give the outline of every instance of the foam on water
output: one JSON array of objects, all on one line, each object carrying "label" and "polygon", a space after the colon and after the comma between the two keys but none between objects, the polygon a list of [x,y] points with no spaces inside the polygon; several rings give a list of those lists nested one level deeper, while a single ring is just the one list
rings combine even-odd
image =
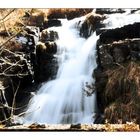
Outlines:
[{"label": "foam on water", "polygon": [[84,20],[84,17],[80,18],[77,18],[73,20],[68,21],[66,20],[62,20],[62,27],[53,27],[48,30],[53,30],[58,32],[59,38],[56,42],[58,49],[56,56],[58,60],[59,68],[57,74],[56,79],[50,81],[46,83],[39,89],[37,93],[32,99],[29,106],[26,114],[24,118],[24,123],[31,123],[35,122],[40,123],[56,124],[89,123],[93,123],[93,117],[95,110],[95,93],[91,96],[86,96],[83,90],[86,83],[94,83],[94,79],[92,79],[92,73],[94,68],[96,68],[96,42],[98,38],[95,34],[91,35],[88,39],[80,38],[77,26],[79,21]]}]

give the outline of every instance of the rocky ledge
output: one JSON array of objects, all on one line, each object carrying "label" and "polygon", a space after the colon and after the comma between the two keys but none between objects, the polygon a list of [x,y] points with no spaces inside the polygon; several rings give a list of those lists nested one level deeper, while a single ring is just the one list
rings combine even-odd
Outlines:
[{"label": "rocky ledge", "polygon": [[63,124],[55,125],[51,125],[45,124],[41,125],[39,124],[23,125],[17,125],[9,127],[6,127],[1,125],[0,127],[0,131],[16,131],[14,130],[19,131],[73,131],[71,132],[76,131],[86,131],[90,132],[88,131],[107,132],[105,131],[110,132],[117,132],[121,131],[128,132],[139,132],[140,130],[139,125],[132,123],[127,122],[127,124],[114,124],[116,125],[110,124],[97,124],[99,125],[95,124],[90,125],[88,124],[69,124],[61,125]]},{"label": "rocky ledge", "polygon": [[98,65],[94,72],[93,77],[95,77],[96,81],[97,102],[99,110],[99,113],[103,114],[106,121],[110,123],[126,123],[127,121],[134,122],[139,124],[140,122],[139,111],[140,113],[140,89],[140,85],[139,80],[140,82],[140,74],[139,76],[140,70],[140,33],[139,35],[140,30],[139,25],[140,27],[140,23],[135,23],[130,25],[126,25],[120,28],[110,29],[108,29],[100,34],[100,39],[98,40],[97,47],[97,61]]}]

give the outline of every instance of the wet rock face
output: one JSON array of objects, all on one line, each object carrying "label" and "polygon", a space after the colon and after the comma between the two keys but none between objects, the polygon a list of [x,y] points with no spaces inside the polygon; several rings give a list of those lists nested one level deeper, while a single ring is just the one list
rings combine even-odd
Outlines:
[{"label": "wet rock face", "polygon": [[138,78],[139,80],[139,73],[140,67],[139,63],[140,59],[140,33],[139,35],[140,24],[138,23],[133,23],[135,24],[125,26],[120,28],[112,29],[106,29],[106,31],[102,32],[100,36],[100,38],[97,43],[97,59],[98,67],[95,69],[94,74],[96,80],[95,85],[96,85],[97,97],[97,102],[100,114],[104,114],[105,119],[110,123],[125,123],[128,121],[133,121],[137,123],[140,123],[140,119],[139,115],[140,109],[138,103],[139,105],[140,100],[139,91],[140,93]]},{"label": "wet rock face", "polygon": [[119,9],[115,8],[116,9],[106,8],[97,8],[96,11],[97,14],[102,14],[100,15],[104,14],[108,14],[119,13],[124,13],[126,11],[124,9],[120,9],[119,7]]},{"label": "wet rock face", "polygon": [[47,81],[51,79],[54,79],[56,75],[58,67],[57,62],[57,60],[55,56],[54,58],[54,54],[56,54],[57,50],[57,46],[55,42],[58,38],[58,33],[54,31],[48,31],[48,29],[46,29],[42,31],[40,37],[40,42],[38,42],[36,49],[37,66],[35,72],[35,76],[36,82],[40,83],[41,82]]},{"label": "wet rock face", "polygon": [[82,24],[80,28],[80,36],[85,37],[83,38],[88,38],[95,30],[103,26],[101,23],[101,22],[105,17],[98,14],[89,14],[85,20]]},{"label": "wet rock face", "polygon": [[46,43],[44,42],[50,41],[54,41],[58,39],[58,36],[57,32],[53,31],[49,31],[46,29],[41,32],[40,41]]},{"label": "wet rock face", "polygon": [[108,67],[112,65],[115,65],[117,63],[122,63],[132,60],[140,60],[140,46],[139,48],[140,43],[140,39],[127,39],[122,41],[116,42],[114,42],[110,44],[104,44],[100,46],[98,46],[98,59],[100,59],[99,63],[100,67],[104,68]]},{"label": "wet rock face", "polygon": [[57,51],[57,46],[55,42],[49,42],[49,41],[45,43],[38,43],[36,51],[37,61],[37,68],[35,74],[36,72],[35,76],[36,74],[35,78],[36,76],[36,82],[43,82],[48,80],[51,79],[55,78],[55,77],[57,70],[58,66],[57,64],[57,60],[54,56],[54,55]]},{"label": "wet rock face", "polygon": [[61,21],[57,19],[52,19],[44,21],[44,25],[43,23],[44,28],[47,28],[55,26],[55,27],[60,26],[61,26]]},{"label": "wet rock face", "polygon": [[117,41],[127,39],[127,38],[130,39],[135,38],[139,38],[140,36],[140,23],[135,23],[131,25],[127,25],[121,28],[111,29],[109,29],[104,32],[100,35],[100,43],[102,44],[106,44],[114,42],[112,41]]}]

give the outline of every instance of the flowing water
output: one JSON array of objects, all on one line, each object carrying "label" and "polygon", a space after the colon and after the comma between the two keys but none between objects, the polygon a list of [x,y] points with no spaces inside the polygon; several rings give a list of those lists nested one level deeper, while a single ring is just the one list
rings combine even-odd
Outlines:
[{"label": "flowing water", "polygon": [[96,64],[96,42],[98,38],[94,32],[87,40],[79,36],[78,25],[79,21],[83,21],[86,17],[80,17],[82,18],[77,18],[73,20],[68,21],[66,20],[62,20],[62,27],[53,27],[48,30],[53,30],[58,32],[59,38],[56,42],[58,49],[55,55],[57,58],[59,66],[57,74],[55,79],[48,82],[43,85],[32,99],[30,103],[29,107],[27,111],[27,115],[25,115],[24,120],[25,123],[31,123],[35,122],[40,123],[56,124],[89,123],[93,123],[94,119],[93,116],[95,112],[95,103],[96,105],[95,99],[96,94],[93,93],[92,96],[87,96],[82,88],[85,88],[87,83],[89,84],[94,83],[94,79],[92,79],[92,73],[94,69],[97,65]]},{"label": "flowing water", "polygon": [[[94,32],[87,40],[79,36],[79,28],[80,24],[79,23],[84,21],[86,17],[77,18],[69,21],[65,19],[61,20],[63,26],[59,27],[52,27],[47,30],[52,30],[58,33],[59,38],[56,42],[57,46],[57,53],[54,55],[57,59],[59,67],[57,72],[56,79],[50,81],[43,84],[41,88],[38,90],[36,95],[31,100],[28,108],[27,113],[24,118],[24,123],[35,123],[33,122],[41,123],[56,124],[89,123],[93,123],[94,119],[93,117],[95,112],[96,100],[96,94],[93,93],[92,96],[87,96],[84,91],[87,83],[89,84],[94,83],[94,79],[92,79],[92,73],[96,66],[96,42],[98,38]],[[139,13],[130,14],[131,10],[126,8],[126,12],[122,14],[120,13],[106,15],[107,18],[102,22],[107,26],[104,28],[114,28],[121,27],[125,25],[140,21]]]},{"label": "flowing water", "polygon": [[126,12],[124,13],[116,13],[110,14],[106,16],[107,18],[102,22],[107,26],[105,27],[109,29],[110,27],[111,29],[114,28],[122,27],[129,24],[133,24],[135,22],[140,22],[140,16],[139,12],[137,13],[138,12],[131,14],[131,9],[125,9]]}]

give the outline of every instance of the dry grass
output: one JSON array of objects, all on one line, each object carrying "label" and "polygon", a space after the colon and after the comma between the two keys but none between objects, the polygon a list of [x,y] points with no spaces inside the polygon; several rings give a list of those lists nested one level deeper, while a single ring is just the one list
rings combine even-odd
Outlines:
[{"label": "dry grass", "polygon": [[[5,26],[7,30],[10,30],[12,27],[13,29],[17,22],[18,23],[22,23],[22,18],[25,13],[26,9],[15,9],[12,13],[7,16],[4,20],[0,20],[0,25],[1,23],[0,30],[1,31],[5,30]],[[12,10],[14,9],[4,9],[0,11],[0,19],[2,19]]]},{"label": "dry grass", "polygon": [[140,95],[140,66],[139,64],[134,62],[130,62],[130,63],[123,66],[123,65],[118,67],[118,68],[113,70],[111,69],[106,72],[109,78],[108,77],[108,81],[106,87],[106,91],[105,93],[106,97],[111,98],[115,98],[115,99],[120,95],[130,95],[128,94],[136,95]]},{"label": "dry grass", "polygon": [[[4,22],[6,27],[9,29],[10,28],[12,28],[18,24],[24,24],[24,20],[26,20],[22,17],[26,15],[24,14],[27,13],[31,15],[32,16],[36,15],[41,13],[42,14],[45,16],[47,16],[48,10],[49,9],[16,9],[3,20],[6,22]],[[14,9],[0,9],[0,19],[3,19],[9,12],[13,10]],[[2,25],[3,23],[3,21],[0,21],[0,23],[2,26],[0,26],[0,31],[4,29],[3,25]]]},{"label": "dry grass", "polygon": [[57,9],[49,9],[48,14],[48,18],[65,18],[72,19],[72,18],[85,15],[92,11],[92,9],[85,9],[71,8],[70,9],[64,8],[59,9],[61,8]]},{"label": "dry grass", "polygon": [[130,63],[123,65],[125,66],[120,66],[116,69],[112,70],[112,69],[107,71],[106,73],[108,74],[108,80],[105,91],[104,95],[106,102],[108,105],[108,106],[105,111],[105,117],[112,123],[118,123],[119,119],[120,120],[124,123],[127,121],[135,121],[138,123],[140,123],[140,99],[140,64],[135,62],[130,62]]},{"label": "dry grass", "polygon": [[4,37],[8,37],[12,34],[15,34],[25,25],[42,27],[44,22],[45,22],[49,19],[47,18],[63,18],[68,16],[70,18],[79,16],[84,15],[93,10],[89,9],[72,9],[60,8],[58,9],[15,9],[12,11],[13,9],[0,9],[0,42],[4,42],[6,38]]},{"label": "dry grass", "polygon": [[84,124],[78,125],[80,127],[77,127],[77,125],[64,124],[51,125],[45,124],[40,124],[34,123],[30,125],[21,125],[6,127],[5,125],[1,124],[0,125],[0,131],[4,130],[7,131],[7,130],[12,131],[18,131],[16,130],[21,131],[19,130],[26,131],[93,131],[110,132],[119,132],[117,131],[126,132],[139,132],[140,130],[139,125],[136,124],[131,122],[127,122],[127,124],[110,124],[108,123],[104,125],[100,124],[89,124],[91,125]]},{"label": "dry grass", "polygon": [[[16,35],[21,29],[22,31],[22,27],[29,25],[32,26],[39,26],[40,23],[44,21],[46,14],[48,10],[49,9],[0,9],[0,45],[2,44],[12,36]],[[20,44],[15,41],[15,38],[14,38],[7,43],[6,42],[5,48],[9,49],[10,51],[11,49],[13,50],[17,49],[21,47]],[[30,16],[26,16],[26,15],[28,12]]]},{"label": "dry grass", "polygon": [[[22,25],[22,18],[26,10],[27,9],[0,9],[0,45],[1,45],[5,42],[11,37],[17,33],[20,29],[21,27],[16,24],[19,23],[17,24],[21,23]],[[4,47],[7,49],[12,50],[12,49],[14,50],[19,48],[20,47],[19,42],[18,44],[15,40],[15,38],[12,39],[8,42],[6,43]]]}]

